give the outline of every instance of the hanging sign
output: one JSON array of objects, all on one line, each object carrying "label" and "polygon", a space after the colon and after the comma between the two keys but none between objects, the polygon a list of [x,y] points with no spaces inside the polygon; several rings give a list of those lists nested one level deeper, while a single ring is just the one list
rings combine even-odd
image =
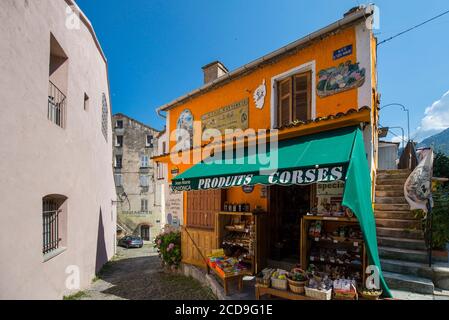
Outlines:
[{"label": "hanging sign", "polygon": [[242,189],[244,193],[252,193],[254,189],[254,185],[245,185],[241,187],[243,188]]}]

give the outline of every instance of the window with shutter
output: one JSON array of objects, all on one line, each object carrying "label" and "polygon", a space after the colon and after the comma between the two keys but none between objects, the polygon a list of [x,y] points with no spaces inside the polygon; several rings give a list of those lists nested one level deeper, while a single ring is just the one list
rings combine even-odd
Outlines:
[{"label": "window with shutter", "polygon": [[296,120],[305,121],[309,120],[311,117],[311,72],[307,72],[305,73],[297,74],[279,81],[277,85],[278,95],[278,120],[277,122],[278,126],[282,126],[287,125]]},{"label": "window with shutter", "polygon": [[279,83],[278,89],[279,87],[279,95],[278,93],[279,99],[278,106],[279,110],[278,114],[279,124],[284,125],[289,124],[291,121],[291,78],[283,80]]},{"label": "window with shutter", "polygon": [[310,85],[310,72],[304,74],[298,75],[294,77],[294,108],[293,106],[294,120],[307,121],[310,117],[310,95],[309,91]]}]

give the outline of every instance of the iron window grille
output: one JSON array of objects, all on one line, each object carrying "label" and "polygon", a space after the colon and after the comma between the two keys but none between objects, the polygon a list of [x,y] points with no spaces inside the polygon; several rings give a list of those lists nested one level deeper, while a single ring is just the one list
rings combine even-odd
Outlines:
[{"label": "iron window grille", "polygon": [[58,206],[56,202],[52,200],[45,200],[43,203],[43,214],[42,212],[43,220],[43,254],[46,254],[56,249],[58,249],[61,239],[59,236],[59,215],[61,211],[57,208]]},{"label": "iron window grille", "polygon": [[66,127],[65,126],[65,122],[66,96],[49,80],[48,103],[48,113],[47,117],[54,123],[62,128]]}]

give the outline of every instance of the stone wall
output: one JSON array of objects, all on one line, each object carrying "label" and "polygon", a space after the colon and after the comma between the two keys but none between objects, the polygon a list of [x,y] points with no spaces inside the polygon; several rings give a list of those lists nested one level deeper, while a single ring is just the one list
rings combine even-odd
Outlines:
[{"label": "stone wall", "polygon": [[[117,222],[121,227],[125,228],[125,233],[137,235],[144,237],[146,233],[141,229],[149,226],[149,238],[144,240],[151,240],[160,232],[161,214],[160,205],[158,205],[155,183],[155,174],[154,165],[151,158],[157,151],[157,146],[155,138],[158,131],[122,114],[117,114],[113,116],[114,144],[114,169],[118,202],[117,207]],[[141,181],[143,176],[148,176],[148,186],[143,186]],[[119,169],[116,156],[122,156],[122,165]],[[118,144],[117,136],[122,136],[122,146]],[[153,136],[153,141],[147,141],[147,135]],[[142,156],[147,157],[147,164],[142,162]],[[142,204],[142,200],[148,202],[146,207]],[[121,126],[119,121],[122,121],[122,128],[118,128]]]}]

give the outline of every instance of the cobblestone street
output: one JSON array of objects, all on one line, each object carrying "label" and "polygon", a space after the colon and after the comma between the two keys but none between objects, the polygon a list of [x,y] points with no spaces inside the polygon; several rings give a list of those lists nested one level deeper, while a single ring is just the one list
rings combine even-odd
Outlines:
[{"label": "cobblestone street", "polygon": [[90,300],[120,300],[124,299],[137,300],[183,300],[187,299],[200,300],[216,299],[211,290],[201,285],[198,281],[188,277],[166,273],[162,270],[159,258],[150,245],[145,245],[142,249],[136,248],[128,249],[117,247],[117,254],[112,261],[105,265],[98,276],[93,282],[91,287],[69,298],[69,299]]}]

